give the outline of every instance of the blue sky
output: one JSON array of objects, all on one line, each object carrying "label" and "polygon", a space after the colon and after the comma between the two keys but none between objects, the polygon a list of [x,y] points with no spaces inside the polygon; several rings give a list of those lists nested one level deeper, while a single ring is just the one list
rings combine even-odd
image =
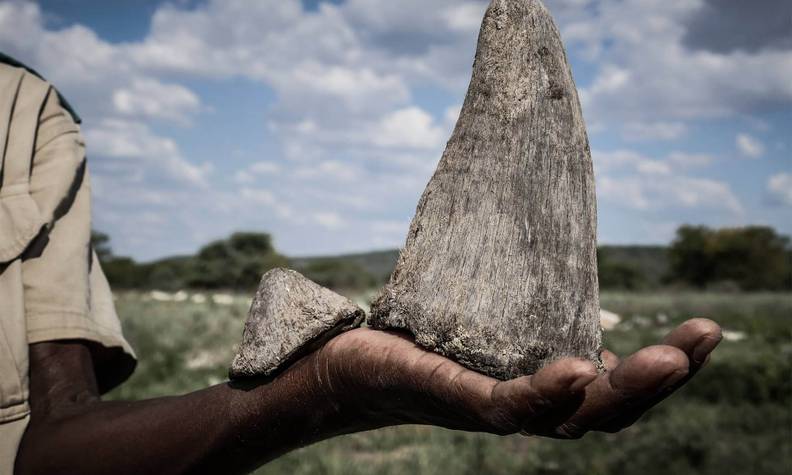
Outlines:
[{"label": "blue sky", "polygon": [[[401,246],[420,194],[442,153],[465,94],[479,25],[488,1],[470,0],[304,0],[101,1],[51,0],[36,2],[13,0],[0,2],[0,49],[39,70],[57,86],[83,116],[94,200],[94,227],[110,234],[116,252],[143,260],[195,251],[200,245],[238,230],[271,231],[280,250],[290,255],[331,254]],[[547,0],[565,41],[587,122],[597,176],[600,243],[667,243],[680,223],[734,226],[763,223],[792,234],[792,4],[786,0]]]}]

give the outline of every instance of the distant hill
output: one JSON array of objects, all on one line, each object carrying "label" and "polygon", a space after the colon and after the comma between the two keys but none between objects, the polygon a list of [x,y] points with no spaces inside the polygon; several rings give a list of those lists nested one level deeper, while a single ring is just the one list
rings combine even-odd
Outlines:
[{"label": "distant hill", "polygon": [[[721,288],[756,290],[792,290],[792,246],[790,238],[768,227],[754,227],[711,229],[700,226],[682,226],[671,246],[605,245],[598,248],[598,269],[600,288],[633,291],[650,290],[668,286],[704,289]],[[255,289],[263,273],[275,267],[291,267],[317,283],[336,290],[359,291],[381,287],[388,279],[397,262],[399,251],[394,249],[342,255],[289,258],[278,253],[269,234],[254,232],[237,232],[226,238],[209,243],[192,256],[171,257],[148,263],[137,263],[132,258],[113,255],[107,235],[94,231],[91,240],[113,288],[178,290],[187,288],[206,289],[230,289],[249,292]]]},{"label": "distant hill", "polygon": [[[607,262],[609,268],[628,269],[641,278],[641,287],[653,288],[662,285],[663,279],[668,274],[669,266],[666,246],[600,246],[599,251],[600,259],[603,263]],[[380,284],[386,282],[396,263],[400,250],[385,250],[372,252],[333,256],[325,256],[292,258],[291,263],[298,270],[304,270],[314,268],[318,266],[327,267],[334,263],[338,265],[343,263],[348,268],[357,268],[364,271]]]},{"label": "distant hill", "polygon": [[368,274],[378,284],[384,284],[388,279],[395,266],[399,254],[399,250],[385,250],[383,251],[377,251],[335,256],[324,256],[291,258],[290,260],[294,268],[301,271],[307,269],[319,267],[328,267],[332,264],[345,263],[347,268],[355,268],[360,269]]},{"label": "distant hill", "polygon": [[646,287],[653,288],[662,285],[664,280],[669,274],[670,269],[668,255],[668,248],[664,246],[643,246],[633,245],[619,246],[605,245],[599,247],[600,268],[605,263],[629,267],[635,270],[643,279]]}]

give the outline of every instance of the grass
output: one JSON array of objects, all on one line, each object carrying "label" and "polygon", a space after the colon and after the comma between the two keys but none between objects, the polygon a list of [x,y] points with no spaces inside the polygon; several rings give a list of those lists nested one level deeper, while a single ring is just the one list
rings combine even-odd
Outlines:
[{"label": "grass", "polygon": [[[623,321],[605,336],[607,346],[621,355],[656,342],[672,327],[692,316],[707,316],[720,322],[733,338],[719,346],[708,367],[687,387],[648,414],[640,423],[619,434],[590,434],[578,441],[557,441],[519,436],[501,437],[416,426],[398,427],[341,437],[296,451],[258,470],[262,474],[361,474],[464,473],[601,474],[787,474],[792,464],[792,294],[655,293],[651,294],[603,293],[601,306],[622,316]],[[127,336],[139,355],[139,368],[130,380],[109,396],[115,399],[136,399],[184,393],[223,381],[240,335],[250,301],[245,297],[218,299],[218,304],[211,298],[172,302],[153,300],[148,294],[124,293],[118,296],[117,305]]]}]

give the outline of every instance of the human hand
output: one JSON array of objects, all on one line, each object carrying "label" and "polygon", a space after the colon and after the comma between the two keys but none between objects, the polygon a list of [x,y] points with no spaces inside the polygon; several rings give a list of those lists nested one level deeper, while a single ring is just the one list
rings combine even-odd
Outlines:
[{"label": "human hand", "polygon": [[315,375],[321,388],[339,408],[345,407],[367,419],[363,424],[371,427],[412,423],[436,425],[452,429],[489,432],[504,435],[518,432],[558,438],[578,438],[590,431],[616,432],[633,424],[648,410],[684,384],[704,365],[721,338],[720,326],[708,319],[691,319],[675,329],[658,345],[645,348],[622,360],[607,350],[602,355],[606,370],[599,374],[591,362],[578,359],[565,359],[552,363],[533,375],[503,382],[474,372],[445,357],[420,348],[409,338],[401,334],[365,329],[352,330],[333,339],[314,355]]}]

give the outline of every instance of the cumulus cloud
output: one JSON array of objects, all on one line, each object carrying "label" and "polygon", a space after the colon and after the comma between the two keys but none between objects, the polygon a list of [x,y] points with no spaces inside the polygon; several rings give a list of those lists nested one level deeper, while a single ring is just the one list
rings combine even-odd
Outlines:
[{"label": "cumulus cloud", "polygon": [[765,153],[765,146],[761,141],[750,135],[745,133],[741,133],[736,136],[736,144],[739,151],[745,157],[754,159],[759,158]]},{"label": "cumulus cloud", "polygon": [[683,136],[687,131],[687,127],[685,123],[677,121],[671,122],[657,121],[659,122],[634,122],[626,125],[621,136],[627,141],[642,141],[655,140],[668,141],[677,139]]},{"label": "cumulus cloud", "polygon": [[143,168],[149,167],[157,170],[175,180],[202,187],[207,186],[207,175],[212,170],[211,164],[195,165],[186,160],[182,155],[177,144],[174,140],[156,135],[145,123],[113,119],[107,119],[94,126],[90,126],[84,131],[88,144],[88,153],[108,158],[134,160],[136,165]]},{"label": "cumulus cloud", "polygon": [[714,157],[708,154],[695,153],[691,153],[675,151],[668,155],[668,160],[678,166],[686,168],[707,166],[714,162]]},{"label": "cumulus cloud", "polygon": [[647,175],[667,175],[671,173],[671,169],[668,164],[663,161],[650,158],[632,150],[622,150],[611,151],[592,151],[592,157],[594,162],[595,170],[603,173],[617,169],[630,169],[630,171],[637,172]]},{"label": "cumulus cloud", "polygon": [[779,204],[790,207],[792,207],[792,174],[786,173],[780,173],[769,177],[767,184],[767,190],[773,202]]},{"label": "cumulus cloud", "polygon": [[743,205],[728,183],[717,180],[683,175],[672,166],[681,162],[702,160],[703,156],[675,152],[661,160],[650,158],[631,150],[617,150],[606,152],[593,150],[592,155],[598,180],[597,185],[598,197],[604,201],[617,206],[640,210],[650,210],[671,209],[675,207],[719,210],[735,215],[743,214],[744,209]]},{"label": "cumulus cloud", "polygon": [[[792,47],[779,42],[775,48],[725,50],[693,49],[686,42],[689,33],[708,6],[701,1],[681,2],[668,2],[656,0],[603,0],[596,3],[596,8],[584,9],[562,26],[564,36],[572,48],[582,52],[595,64],[599,65],[595,80],[581,91],[585,111],[590,120],[616,122],[633,120],[648,121],[673,121],[732,116],[792,105],[792,83],[788,79],[792,74]],[[764,10],[773,16],[777,13],[751,2],[740,2],[742,10]],[[731,35],[735,32],[710,19],[711,24],[722,30],[722,36]]]},{"label": "cumulus cloud", "polygon": [[[189,7],[180,2],[165,2],[156,9],[144,39],[111,44],[80,24],[58,29],[46,28],[42,9],[34,2],[12,0],[0,3],[0,49],[39,69],[55,82],[86,119],[84,127],[93,167],[99,223],[120,230],[122,247],[135,245],[141,254],[183,251],[237,228],[265,228],[282,237],[285,251],[316,253],[402,244],[417,199],[432,172],[460,110],[459,103],[469,78],[479,23],[489,0],[354,0],[323,2],[309,12],[296,0],[208,0]],[[792,46],[768,9],[744,2],[633,0],[548,0],[575,63],[585,62],[580,94],[591,129],[613,133],[615,151],[594,153],[600,195],[606,206],[667,212],[666,217],[687,210],[706,210],[710,214],[737,215],[743,205],[727,182],[703,177],[715,160],[714,153],[686,142],[695,139],[697,124],[710,118],[745,117],[792,105]],[[214,169],[191,155],[190,127],[201,127],[199,115],[212,113],[201,80],[219,88],[241,83],[261,88],[273,97],[260,128],[270,142],[264,151],[246,150],[246,159],[218,157]],[[760,141],[744,133],[748,139],[735,144],[744,156],[773,155]],[[766,187],[775,194],[786,185],[785,179],[773,177]],[[672,142],[675,149],[702,149],[697,153],[662,148],[670,144],[650,143],[645,149],[631,150],[646,142]],[[727,23],[734,26],[702,34]],[[771,129],[761,135],[770,143]],[[159,252],[153,242],[166,242]],[[766,0],[781,9],[780,0]]]},{"label": "cumulus cloud", "polygon": [[686,208],[695,208],[725,211],[732,214],[742,214],[744,209],[739,199],[733,192],[728,184],[717,180],[670,175],[664,176],[653,176],[640,175],[622,178],[602,177],[598,185],[598,196],[614,205],[641,210],[658,209],[667,209],[679,206]]},{"label": "cumulus cloud", "polygon": [[118,88],[113,92],[112,99],[114,107],[119,114],[144,118],[167,119],[182,123],[187,123],[192,115],[199,110],[201,102],[197,95],[188,89],[178,84],[165,84],[151,78],[136,78],[127,86]]},{"label": "cumulus cloud", "polygon": [[445,130],[434,123],[434,119],[430,114],[418,107],[413,106],[395,111],[382,118],[372,132],[371,137],[373,143],[380,146],[393,147],[406,147],[435,149],[442,144],[445,134]]},{"label": "cumulus cloud", "polygon": [[295,216],[295,212],[291,206],[275,196],[271,190],[267,189],[243,187],[239,192],[240,196],[247,200],[254,205],[263,205],[272,209],[280,218],[289,219],[295,219],[299,222],[299,217]]},{"label": "cumulus cloud", "polygon": [[344,225],[344,221],[337,213],[331,212],[320,212],[314,214],[313,217],[316,222],[317,223],[327,229],[334,230],[339,228]]},{"label": "cumulus cloud", "polygon": [[736,51],[754,52],[769,49],[792,49],[792,29],[789,24],[792,17],[792,3],[787,0],[761,0],[750,2],[742,0],[703,0],[703,6],[687,19],[684,44],[693,49],[703,49],[718,53],[726,53]]}]

